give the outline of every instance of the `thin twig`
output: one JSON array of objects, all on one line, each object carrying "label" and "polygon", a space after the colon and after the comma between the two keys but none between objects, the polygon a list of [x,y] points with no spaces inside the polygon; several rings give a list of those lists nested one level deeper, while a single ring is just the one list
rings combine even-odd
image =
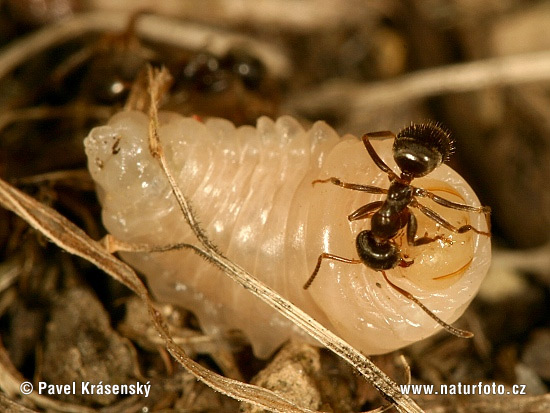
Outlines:
[{"label": "thin twig", "polygon": [[[16,213],[30,225],[57,245],[69,253],[79,256],[89,261],[126,286],[139,296],[147,306],[149,314],[157,331],[164,342],[166,348],[175,359],[198,379],[221,393],[241,401],[255,404],[265,409],[283,413],[314,413],[310,410],[298,407],[281,396],[266,389],[221,376],[207,369],[188,357],[183,349],[177,345],[169,331],[166,321],[162,314],[155,306],[146,288],[132,268],[110,254],[106,248],[86,235],[80,228],[48,206],[42,204],[0,179],[0,205]],[[20,384],[22,380],[12,380],[7,385],[10,390],[16,391],[15,381]],[[4,376],[0,367],[0,387],[5,386],[1,380]]]},{"label": "thin twig", "polygon": [[222,21],[227,24],[240,25],[268,26],[272,28],[291,30],[303,32],[340,28],[344,25],[359,24],[370,18],[374,20],[383,10],[394,7],[393,3],[387,0],[370,0],[366,2],[359,0],[339,0],[336,8],[334,0],[258,0],[243,2],[238,2],[234,0],[201,0],[201,7],[197,7],[196,3],[177,0],[164,0],[160,2],[153,0],[128,0],[115,2],[108,0],[89,0],[88,4],[91,8],[107,11],[137,11],[147,8],[164,15],[177,16],[191,20],[218,24]]},{"label": "thin twig", "polygon": [[179,188],[164,157],[157,130],[158,120],[157,104],[160,98],[158,91],[165,73],[149,68],[151,100],[149,135],[149,147],[154,158],[158,160],[170,184],[173,193],[185,218],[211,261],[233,279],[305,331],[323,345],[338,355],[354,367],[387,399],[395,404],[397,409],[402,412],[421,412],[420,407],[409,397],[401,393],[399,386],[359,351],[327,329],[304,312],[257,279],[241,267],[225,257],[216,249],[198,224],[194,215],[190,208],[190,204]]},{"label": "thin twig", "polygon": [[[261,59],[273,75],[281,77],[287,76],[290,72],[290,63],[285,54],[271,44],[265,43],[253,38],[197,24],[183,22],[163,16],[145,15],[139,17],[136,27],[137,35],[149,40],[164,43],[191,50],[207,50],[220,56],[236,45],[246,48]],[[62,42],[93,32],[118,32],[126,30],[131,18],[131,14],[111,12],[94,12],[77,15],[72,18],[48,26],[12,43],[0,52],[0,79],[2,78],[36,54]]]},{"label": "thin twig", "polygon": [[550,51],[539,52],[505,57],[494,58],[473,62],[428,69],[408,74],[396,79],[371,83],[359,83],[340,80],[332,80],[312,90],[295,95],[289,102],[293,109],[310,113],[329,110],[362,112],[396,105],[413,100],[438,95],[479,90],[492,86],[501,86],[550,80]]}]

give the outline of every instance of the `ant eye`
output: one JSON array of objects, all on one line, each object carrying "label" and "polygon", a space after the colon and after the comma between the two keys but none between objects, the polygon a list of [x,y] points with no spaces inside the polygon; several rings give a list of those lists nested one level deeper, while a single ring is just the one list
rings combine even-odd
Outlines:
[{"label": "ant eye", "polygon": [[446,161],[453,150],[453,143],[449,132],[440,125],[434,122],[419,124],[412,124],[399,132],[395,139],[393,147],[393,155],[396,162],[400,169],[405,173],[418,177],[424,176],[432,171],[442,163]]}]

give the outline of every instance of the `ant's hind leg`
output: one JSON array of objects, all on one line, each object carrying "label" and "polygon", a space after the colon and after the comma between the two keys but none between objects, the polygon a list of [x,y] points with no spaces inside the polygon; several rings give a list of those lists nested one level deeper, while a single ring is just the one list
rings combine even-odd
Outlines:
[{"label": "ant's hind leg", "polygon": [[473,333],[452,326],[445,322],[436,315],[429,309],[419,300],[410,293],[390,281],[385,272],[386,271],[381,271],[383,276],[388,284],[395,290],[413,302],[417,305],[430,317],[439,324],[447,331],[452,334],[458,337],[465,338],[469,338],[473,337]]},{"label": "ant's hind leg", "polygon": [[455,226],[450,223],[441,216],[431,209],[415,201],[416,202],[411,203],[411,206],[418,208],[421,212],[434,221],[443,227],[453,232],[461,234],[469,231],[473,231],[481,235],[484,235],[489,237],[491,236],[490,232],[487,232],[479,230],[469,224],[458,227]]},{"label": "ant's hind leg", "polygon": [[443,239],[443,237],[439,235],[432,237],[427,236],[427,232],[424,237],[416,238],[417,228],[417,220],[414,214],[410,212],[407,225],[407,241],[409,245],[415,246],[424,245],[437,240]]},{"label": "ant's hind leg", "polygon": [[362,137],[362,141],[370,156],[379,169],[388,174],[390,180],[396,179],[397,176],[391,169],[380,157],[376,152],[369,139],[370,138],[386,137],[390,137],[395,139],[395,134],[390,131],[381,131],[377,132],[366,133]]},{"label": "ant's hind leg", "polygon": [[304,290],[309,288],[312,283],[316,277],[320,269],[321,264],[323,259],[329,259],[341,262],[352,264],[360,264],[363,262],[358,259],[351,259],[331,254],[327,253],[323,253],[319,255],[316,266],[313,272],[309,278],[306,282],[303,287]]}]

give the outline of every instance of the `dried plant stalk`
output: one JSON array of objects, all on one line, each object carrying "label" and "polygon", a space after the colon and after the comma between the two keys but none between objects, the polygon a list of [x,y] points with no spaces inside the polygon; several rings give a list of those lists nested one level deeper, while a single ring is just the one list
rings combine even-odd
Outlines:
[{"label": "dried plant stalk", "polygon": [[[68,252],[88,260],[136,293],[146,305],[155,327],[163,340],[166,348],[174,358],[196,377],[214,389],[238,400],[247,402],[275,412],[311,412],[311,410],[298,407],[275,393],[266,389],[227,378],[214,373],[198,364],[188,357],[180,346],[175,343],[169,331],[165,320],[160,312],[156,308],[146,288],[131,267],[114,257],[102,244],[89,238],[81,229],[52,209],[42,204],[0,179],[0,204],[18,215],[53,242]],[[189,223],[198,234],[198,238],[205,249],[190,245],[182,245],[196,251],[224,270],[238,282],[282,313],[327,347],[351,364],[390,401],[396,404],[397,409],[402,412],[418,412],[422,411],[411,398],[400,393],[398,385],[382,372],[366,357],[297,308],[218,252],[198,226],[189,210],[188,202],[175,185],[162,156],[162,149],[156,133],[156,99],[152,99],[151,112],[151,141],[153,153],[157,153],[173,186],[173,190]],[[153,96],[157,97],[158,83],[152,82]],[[164,77],[158,73],[155,77],[157,82]]]},{"label": "dried plant stalk", "polygon": [[212,23],[224,22],[235,25],[251,24],[257,26],[268,25],[272,27],[294,30],[302,32],[336,28],[354,22],[361,22],[361,19],[367,19],[376,11],[382,10],[386,7],[391,8],[384,0],[371,0],[367,3],[354,0],[340,0],[337,8],[332,0],[258,0],[250,2],[236,2],[232,0],[206,0],[201,3],[202,7],[197,7],[195,2],[183,2],[179,0],[165,0],[161,2],[150,0],[129,0],[114,2],[107,0],[89,0],[89,6],[93,9],[102,10],[106,12],[152,10],[156,13]]},{"label": "dried plant stalk", "polygon": [[146,288],[131,267],[114,257],[98,242],[90,238],[78,227],[51,208],[44,205],[0,179],[0,204],[18,215],[34,228],[47,237],[58,246],[70,253],[81,257],[89,261],[129,288],[141,298],[147,307],[152,320],[156,329],[164,341],[166,348],[178,362],[195,376],[209,386],[224,394],[239,400],[258,405],[263,408],[279,412],[312,412],[311,410],[298,407],[271,391],[224,377],[210,371],[194,361],[186,355],[183,349],[175,343],[169,331],[165,320],[161,312],[157,310]]},{"label": "dried plant stalk", "polygon": [[[245,47],[261,59],[275,76],[287,76],[290,71],[290,64],[286,55],[272,45],[253,38],[228,32],[197,24],[179,21],[161,16],[145,15],[139,17],[136,27],[136,33],[144,38],[155,41],[193,50],[208,50],[215,54],[225,54],[231,47],[238,46]],[[127,29],[131,16],[127,13],[105,12],[97,12],[77,15],[71,18],[46,27],[10,44],[0,55],[0,78],[4,78],[10,72],[34,55],[57,44],[91,32],[122,31]]]},{"label": "dried plant stalk", "polygon": [[519,55],[495,58],[428,69],[408,74],[392,80],[368,83],[360,83],[341,80],[331,80],[313,90],[298,94],[291,99],[292,107],[299,111],[315,112],[333,110],[339,112],[344,108],[350,111],[363,113],[377,109],[393,106],[412,100],[438,95],[479,90],[488,87],[546,81],[550,79],[550,51],[544,51]]},{"label": "dried plant stalk", "polygon": [[[241,267],[234,263],[217,250],[200,227],[192,211],[188,200],[179,189],[164,156],[158,133],[158,110],[157,105],[161,97],[159,92],[164,89],[164,84],[170,81],[170,76],[165,69],[160,70],[149,68],[149,77],[151,98],[149,136],[149,145],[151,153],[159,162],[168,180],[185,219],[204,248],[200,253],[217,266],[233,279],[297,325],[322,344],[349,363],[389,400],[396,404],[399,411],[416,412],[422,411],[411,398],[401,393],[398,385],[377,367],[366,357],[350,345],[317,322],[312,318],[257,279]],[[196,246],[191,248],[199,250]]]}]

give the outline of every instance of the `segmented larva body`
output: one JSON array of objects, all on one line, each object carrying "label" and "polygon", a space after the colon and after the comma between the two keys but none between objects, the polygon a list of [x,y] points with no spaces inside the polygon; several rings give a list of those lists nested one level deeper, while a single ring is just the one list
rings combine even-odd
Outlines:
[{"label": "segmented larva body", "polygon": [[[196,215],[208,235],[220,251],[366,354],[377,354],[391,351],[429,336],[439,329],[439,325],[417,306],[386,283],[382,275],[366,266],[325,261],[315,281],[307,291],[301,287],[311,274],[321,251],[356,259],[355,239],[358,233],[370,226],[370,220],[348,221],[347,216],[357,208],[382,196],[349,190],[327,183],[312,185],[313,180],[335,176],[343,181],[388,187],[388,177],[375,166],[360,140],[351,136],[339,137],[326,123],[318,122],[307,132],[292,117],[283,117],[274,122],[266,117],[258,119],[256,128],[249,126],[236,128],[227,120],[213,119],[203,122],[171,113],[160,113],[160,137],[170,166],[182,191],[190,198]],[[156,246],[184,242],[197,243],[182,216],[163,173],[148,151],[148,116],[140,112],[126,111],[115,115],[106,125],[93,129],[85,141],[89,164],[103,208],[103,222],[108,231],[119,239]],[[209,263],[187,250],[161,253],[125,253],[122,257],[146,275],[150,286],[157,298],[193,310],[205,331],[214,335],[229,329],[240,329],[246,334],[259,357],[269,356],[282,342],[294,336],[307,337],[299,329]],[[386,271],[392,282],[410,292],[442,319],[450,324],[459,317],[476,294],[490,264],[490,239],[474,233],[451,234],[415,210],[418,221],[418,236],[441,234],[447,238],[423,246],[409,247],[404,236],[400,241],[403,254],[414,260],[413,266]],[[425,178],[415,179],[413,183],[454,201],[480,205],[471,187],[455,172],[444,164]],[[471,224],[482,230],[487,228],[484,216],[443,207],[423,198],[422,203],[432,208],[455,225]],[[372,141],[376,151],[397,172],[391,149],[393,140]]]}]

